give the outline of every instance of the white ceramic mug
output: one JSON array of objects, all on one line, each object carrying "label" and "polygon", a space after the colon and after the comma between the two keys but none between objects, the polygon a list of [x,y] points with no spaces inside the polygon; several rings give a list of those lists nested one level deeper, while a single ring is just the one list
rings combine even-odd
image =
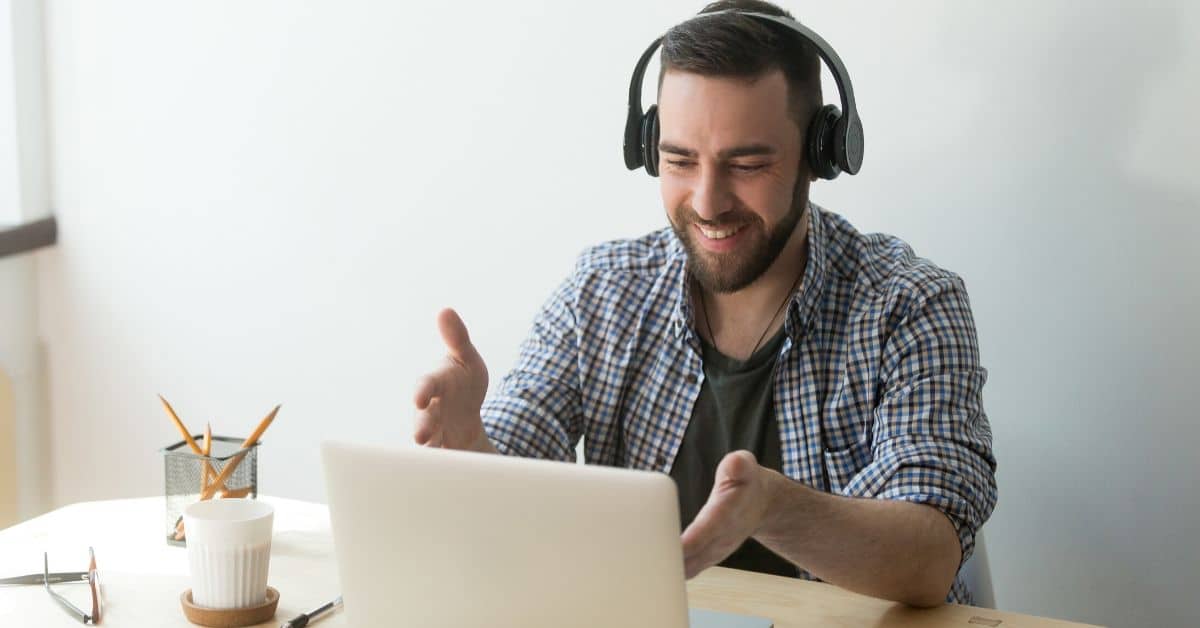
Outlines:
[{"label": "white ceramic mug", "polygon": [[183,515],[192,585],[192,601],[196,606],[220,609],[250,608],[264,603],[266,598],[274,508],[270,504],[250,499],[218,499],[198,502],[186,507]]}]

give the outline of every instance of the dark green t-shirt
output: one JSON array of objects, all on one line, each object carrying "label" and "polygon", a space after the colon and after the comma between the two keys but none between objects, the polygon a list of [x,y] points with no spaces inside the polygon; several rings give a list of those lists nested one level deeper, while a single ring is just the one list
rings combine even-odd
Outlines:
[{"label": "dark green t-shirt", "polygon": [[[754,453],[760,465],[779,471],[782,465],[780,438],[773,406],[773,384],[775,367],[785,336],[782,329],[746,361],[735,360],[722,354],[702,338],[705,379],[670,474],[677,484],[682,527],[689,525],[706,502],[713,487],[716,469],[725,454],[744,449]],[[752,539],[748,540],[720,565],[726,567],[794,577],[800,575],[797,567]]]}]

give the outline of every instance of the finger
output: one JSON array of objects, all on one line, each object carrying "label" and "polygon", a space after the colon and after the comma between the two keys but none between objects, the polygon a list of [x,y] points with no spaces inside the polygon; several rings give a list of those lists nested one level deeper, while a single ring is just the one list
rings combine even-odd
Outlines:
[{"label": "finger", "polygon": [[437,318],[438,328],[443,340],[453,357],[462,362],[472,362],[480,359],[477,351],[471,341],[465,324],[459,316],[453,309],[447,308],[440,311]]},{"label": "finger", "polygon": [[734,452],[724,457],[718,467],[712,491],[707,501],[681,535],[685,559],[685,571],[689,579],[708,567],[718,563],[736,549],[736,544],[730,547],[729,531],[725,528],[730,525],[729,495],[721,490],[722,485],[745,482],[742,478],[748,476],[756,464],[753,455],[748,452]]},{"label": "finger", "polygon": [[706,543],[689,553],[685,553],[685,578],[690,579],[698,574],[705,569],[718,563],[724,556],[717,555],[716,549],[717,546],[716,539],[710,539]]},{"label": "finger", "polygon": [[420,411],[426,409],[434,398],[442,396],[444,387],[442,384],[442,371],[438,371],[424,376],[419,379],[415,389],[413,398],[414,404]]},{"label": "finger", "polygon": [[685,578],[691,579],[706,569],[719,564],[733,553],[738,547],[731,547],[715,540],[697,553],[685,558]]},{"label": "finger", "polygon": [[715,536],[716,527],[713,522],[713,518],[709,513],[711,501],[701,508],[701,510],[680,536],[685,555],[696,554],[709,544]]},{"label": "finger", "polygon": [[727,533],[723,534],[710,519],[698,522],[694,521],[684,532],[680,537],[684,547],[685,567],[686,578],[690,579],[705,569],[719,563],[733,553],[740,544]]},{"label": "finger", "polygon": [[718,539],[720,530],[719,522],[720,518],[714,513],[717,509],[718,500],[710,498],[700,510],[680,536],[686,563],[691,564],[705,554]]},{"label": "finger", "polygon": [[413,440],[415,444],[423,446],[427,445],[434,437],[437,431],[436,429],[428,428],[419,428],[414,431]]},{"label": "finger", "polygon": [[698,556],[690,556],[685,559],[685,579],[689,580],[695,577],[705,569],[715,563],[708,563],[705,558]]},{"label": "finger", "polygon": [[685,560],[685,564],[690,564],[701,552],[707,544],[707,540],[699,539],[695,534],[689,538],[681,534],[681,543],[683,547],[683,555]]},{"label": "finger", "polygon": [[414,433],[413,438],[413,442],[424,447],[442,447],[442,430],[435,429],[431,430],[427,430]]},{"label": "finger", "polygon": [[436,398],[429,405],[427,410],[419,411],[416,415],[414,425],[414,441],[421,446],[426,444],[435,438],[440,437],[442,430],[441,421],[440,404]]}]

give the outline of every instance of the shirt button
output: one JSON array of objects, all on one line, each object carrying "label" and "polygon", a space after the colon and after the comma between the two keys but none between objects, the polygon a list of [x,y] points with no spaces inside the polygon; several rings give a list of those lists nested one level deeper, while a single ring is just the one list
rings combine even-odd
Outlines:
[{"label": "shirt button", "polygon": [[656,466],[661,468],[665,466],[666,462],[666,455],[659,453],[656,458]]},{"label": "shirt button", "polygon": [[698,379],[694,374],[688,374],[685,376],[685,380],[689,385],[693,385],[697,383]]}]

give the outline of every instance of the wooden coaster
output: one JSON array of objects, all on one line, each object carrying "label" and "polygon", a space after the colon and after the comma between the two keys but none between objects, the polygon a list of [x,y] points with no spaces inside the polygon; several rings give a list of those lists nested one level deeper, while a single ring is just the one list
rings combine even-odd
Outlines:
[{"label": "wooden coaster", "polygon": [[200,607],[193,604],[191,588],[181,594],[180,600],[186,618],[193,624],[218,628],[231,628],[255,625],[269,620],[274,617],[279,599],[279,592],[272,587],[268,587],[264,603],[254,607],[234,609],[217,609]]}]

